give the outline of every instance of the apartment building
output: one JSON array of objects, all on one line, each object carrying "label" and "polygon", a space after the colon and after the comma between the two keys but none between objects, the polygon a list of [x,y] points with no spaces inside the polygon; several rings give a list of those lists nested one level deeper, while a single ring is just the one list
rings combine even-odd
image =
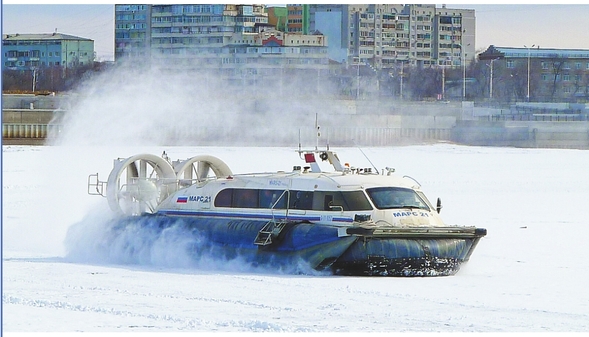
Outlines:
[{"label": "apartment building", "polygon": [[[164,69],[196,71],[206,77],[224,80],[227,85],[236,85],[255,87],[258,82],[270,83],[278,78],[286,78],[290,72],[296,72],[304,77],[308,75],[314,78],[329,72],[328,39],[320,34],[303,34],[299,31],[292,33],[276,30],[275,26],[269,23],[269,14],[264,5],[238,5],[208,4],[190,5],[180,4],[176,5],[115,5],[116,20],[115,41],[117,48],[115,62],[137,58],[151,62]],[[272,20],[281,16],[280,12],[273,15]],[[285,12],[281,17],[286,18]]]},{"label": "apartment building", "polygon": [[94,60],[94,41],[90,39],[55,32],[50,34],[4,34],[2,37],[2,69],[21,70],[29,70],[42,67],[48,67],[59,66],[64,69],[81,67],[79,66],[91,65]]},{"label": "apartment building", "polygon": [[286,31],[290,33],[309,34],[309,22],[308,18],[310,5],[306,4],[290,4],[286,6],[287,10],[287,24]]},{"label": "apartment building", "polygon": [[349,23],[350,18],[348,5],[336,4],[314,4],[309,7],[309,17],[304,19],[309,20],[309,26],[312,31],[319,31],[329,38],[328,53],[330,59],[343,64],[348,64],[348,46],[350,42]]},{"label": "apartment building", "polygon": [[168,5],[123,5],[115,5],[115,60],[128,56],[151,58],[159,58],[171,55],[196,55],[206,53],[218,53],[220,47],[226,44],[233,33],[258,33],[260,27],[268,23],[268,17],[264,5],[224,5],[220,4]]},{"label": "apartment building", "polygon": [[463,9],[450,9],[443,6],[439,9],[434,5],[416,4],[412,5],[392,4],[377,5],[373,4],[346,5],[311,5],[309,12],[310,31],[318,30],[327,35],[334,45],[330,50],[330,58],[340,61],[345,52],[345,61],[350,64],[369,64],[377,69],[392,68],[400,64],[416,66],[461,66],[474,60],[475,52],[475,10]]},{"label": "apartment building", "polygon": [[151,5],[130,4],[132,5],[115,5],[115,60],[119,60],[124,57],[136,57],[144,58],[150,56],[151,30]]},{"label": "apartment building", "polygon": [[288,12],[286,7],[278,6],[274,6],[267,9],[268,15],[268,23],[273,26],[278,30],[285,32],[287,32],[287,24]]},{"label": "apartment building", "polygon": [[[327,64],[327,39],[322,36],[304,34],[296,39],[288,39],[288,32],[284,35],[274,31],[275,27],[268,22],[268,14],[264,5],[233,5],[213,4],[185,5],[115,5],[116,20],[115,27],[116,61],[126,57],[143,57],[147,59],[187,66],[198,63],[200,67],[219,67],[219,60],[228,59],[241,59],[240,53],[249,54],[254,58],[262,54],[266,58],[270,55],[285,59],[291,64]],[[260,37],[264,32],[272,34],[280,41],[280,46],[266,50],[267,46]],[[325,59],[320,62],[316,60],[317,56]],[[292,59],[299,58],[298,62]]]},{"label": "apartment building", "polygon": [[[290,4],[286,6],[287,14],[284,32],[306,35],[312,32],[319,32],[329,38],[328,54],[330,59],[347,64],[365,64],[377,69],[396,68],[400,66],[438,66],[461,67],[475,59],[475,14],[473,9],[451,9],[444,6],[439,8],[434,5],[414,4],[409,5],[397,4],[314,4],[310,5]],[[219,54],[221,46],[226,46],[232,33],[255,34],[271,26],[265,5],[116,5],[116,56],[150,54],[153,59],[181,55]],[[273,9],[272,22],[275,26],[279,21]]]}]

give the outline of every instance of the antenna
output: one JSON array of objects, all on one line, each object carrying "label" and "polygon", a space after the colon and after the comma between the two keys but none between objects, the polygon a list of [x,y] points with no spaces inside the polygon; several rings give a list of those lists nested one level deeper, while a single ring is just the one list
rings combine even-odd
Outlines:
[{"label": "antenna", "polygon": [[299,151],[298,149],[299,155],[302,153],[301,142],[301,129],[299,128]]},{"label": "antenna", "polygon": [[357,146],[354,140],[353,141],[356,146],[364,156],[369,162],[375,170],[378,173],[376,174],[380,174],[378,169],[371,161],[368,157],[359,146]]},{"label": "antenna", "polygon": [[318,145],[320,134],[320,130],[319,132],[320,126],[318,124],[318,113],[316,113],[315,123],[316,135],[316,144],[315,151],[318,151]]},{"label": "antenna", "polygon": [[377,173],[378,174],[380,174],[378,168],[376,168],[376,167],[370,160],[362,150],[359,146],[358,148],[365,157],[370,163]]}]

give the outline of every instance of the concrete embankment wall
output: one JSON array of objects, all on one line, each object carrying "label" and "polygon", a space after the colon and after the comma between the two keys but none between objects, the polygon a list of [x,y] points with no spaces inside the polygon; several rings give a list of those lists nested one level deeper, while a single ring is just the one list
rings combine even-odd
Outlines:
[{"label": "concrete embankment wall", "polygon": [[[320,145],[328,144],[335,146],[391,146],[405,144],[427,143],[450,140],[452,129],[456,119],[452,117],[424,116],[370,115],[321,115],[319,122]],[[220,145],[237,146],[246,144],[250,146],[292,146],[300,141],[304,147],[316,144],[316,132],[314,128],[315,115],[307,114],[298,119],[296,125],[285,125],[275,128],[264,126],[260,128],[249,128],[222,127],[192,126],[188,129],[184,128],[168,129],[167,134],[158,138],[166,145],[182,144],[187,145],[216,146]]]},{"label": "concrete embankment wall", "polygon": [[63,95],[45,95],[23,94],[2,94],[2,109],[40,109],[53,110],[61,108],[65,109],[69,106],[68,104],[69,96]]},{"label": "concrete embankment wall", "polygon": [[[322,137],[334,146],[387,146],[444,141],[450,141],[467,145],[589,149],[589,121],[483,121],[480,114],[493,114],[492,110],[476,107],[470,102],[441,103],[437,102],[405,102],[370,100],[364,101],[342,100],[311,100],[305,104],[294,100],[279,104],[301,105],[300,114],[306,116],[302,124],[312,126],[314,122],[315,112],[319,113]],[[68,126],[59,124],[60,117],[68,113],[61,108],[68,105],[67,96],[2,95],[2,126],[3,144],[43,144],[49,135],[58,134],[59,130]],[[191,129],[190,140],[182,133],[170,134],[170,143],[212,145],[236,145],[234,131],[219,128],[195,127]],[[311,127],[299,131],[299,127],[292,126],[292,130],[280,130],[290,135],[279,139],[288,139],[289,143],[284,145],[292,145],[292,140],[298,138],[298,133],[302,131],[301,138],[306,140],[315,138]],[[267,137],[258,139],[256,145],[265,146],[269,144],[282,145]],[[268,101],[259,101],[251,106],[267,109]]]},{"label": "concrete embankment wall", "polygon": [[6,145],[43,145],[49,134],[52,134],[53,130],[59,129],[60,125],[50,125],[51,120],[64,112],[60,109],[65,105],[67,106],[67,97],[58,95],[7,94],[2,94],[2,142]]},{"label": "concrete embankment wall", "polygon": [[[566,148],[589,149],[589,122],[526,122],[531,142],[530,146],[542,148]],[[520,123],[516,122],[506,121],[506,128],[516,127]]]},{"label": "concrete embankment wall", "polygon": [[2,114],[2,134],[3,144],[8,145],[43,145],[48,136],[52,134],[57,134],[61,127],[59,124],[49,124],[54,118],[59,119],[63,112],[55,112],[54,110],[40,109],[3,109]]},{"label": "concrete embankment wall", "polygon": [[[323,141],[329,140],[330,144],[341,146],[389,146],[399,144],[445,141],[450,139],[452,129],[456,121],[456,111],[459,111],[459,104],[436,104],[432,102],[416,103],[372,100],[368,101],[342,100],[321,100],[317,99],[281,101],[279,106],[276,102],[265,99],[242,102],[254,112],[278,110],[282,106],[297,107],[292,110],[299,114],[299,125],[280,130],[279,134],[259,137],[254,128],[239,129],[239,134],[243,137],[236,137],[235,130],[221,127],[191,126],[188,133],[181,128],[171,131],[165,140],[173,144],[228,145],[240,144],[242,138],[246,138],[257,145],[265,146],[269,144],[282,145],[290,145],[297,141],[299,131],[303,140],[314,139],[313,129],[315,114],[319,114],[320,123],[322,127]],[[56,134],[55,129],[60,130],[68,125],[59,125],[54,118],[69,113],[59,109],[68,103],[66,99],[56,96],[12,95],[3,95],[3,144],[37,144],[49,135]],[[48,125],[51,120],[53,125]]]},{"label": "concrete embankment wall", "polygon": [[516,122],[504,121],[492,122],[470,121],[459,121],[453,130],[451,140],[457,143],[470,145],[489,146],[537,147],[540,148],[568,148],[589,149],[589,128],[587,124],[583,124],[576,122]]},{"label": "concrete embankment wall", "polygon": [[545,120],[525,120],[521,119],[507,120],[485,120],[489,115],[502,116],[496,109],[474,108],[473,116],[457,120],[456,125],[453,129],[451,141],[458,143],[469,145],[492,146],[530,147],[541,148],[562,148],[589,149],[589,121],[585,118],[575,121],[570,121],[558,115],[551,116]]},{"label": "concrete embankment wall", "polygon": [[394,115],[348,115],[346,116],[335,116],[329,120],[330,124],[326,131],[331,143],[335,145],[388,146],[399,144],[422,142],[445,141],[450,141],[452,130],[456,122],[456,118],[448,116],[416,116]]}]

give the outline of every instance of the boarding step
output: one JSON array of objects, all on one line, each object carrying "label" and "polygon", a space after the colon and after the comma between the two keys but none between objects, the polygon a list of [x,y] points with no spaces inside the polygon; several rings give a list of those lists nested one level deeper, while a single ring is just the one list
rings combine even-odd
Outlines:
[{"label": "boarding step", "polygon": [[268,221],[260,230],[257,235],[254,241],[254,244],[260,246],[265,246],[269,245],[273,243],[272,239],[277,237],[285,227],[286,222],[282,222]]}]

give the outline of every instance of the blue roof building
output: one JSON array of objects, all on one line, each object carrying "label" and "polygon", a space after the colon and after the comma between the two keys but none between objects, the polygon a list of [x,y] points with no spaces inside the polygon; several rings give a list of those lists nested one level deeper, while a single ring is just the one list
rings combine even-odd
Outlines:
[{"label": "blue roof building", "polygon": [[519,48],[507,47],[499,47],[492,45],[478,56],[479,61],[488,61],[490,73],[489,78],[489,97],[496,97],[509,94],[517,99],[524,99],[528,101],[589,101],[589,49],[565,49],[543,48],[535,46]]},{"label": "blue roof building", "polygon": [[478,56],[480,60],[498,59],[510,59],[523,58],[527,59],[528,57],[536,59],[547,59],[556,57],[570,59],[580,59],[589,60],[589,50],[579,49],[556,49],[535,47],[525,48],[503,47],[498,47],[491,45],[487,50],[480,54]]},{"label": "blue roof building", "polygon": [[54,32],[50,34],[4,34],[2,38],[2,70],[8,69],[15,70],[30,70],[35,68],[46,67],[60,66],[65,69],[74,68],[91,64],[94,60],[94,41],[90,39]]}]

